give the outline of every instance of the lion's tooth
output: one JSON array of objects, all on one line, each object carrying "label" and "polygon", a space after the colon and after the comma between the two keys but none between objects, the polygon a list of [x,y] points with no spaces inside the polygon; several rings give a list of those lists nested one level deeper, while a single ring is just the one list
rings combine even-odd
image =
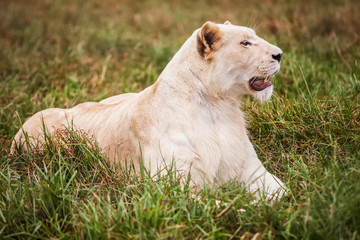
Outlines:
[{"label": "lion's tooth", "polygon": [[264,82],[268,82],[269,81],[269,77],[266,77],[264,81]]}]

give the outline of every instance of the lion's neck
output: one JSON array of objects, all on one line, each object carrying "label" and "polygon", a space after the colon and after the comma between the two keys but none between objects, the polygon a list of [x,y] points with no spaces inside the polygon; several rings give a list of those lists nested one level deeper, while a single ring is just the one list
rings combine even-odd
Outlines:
[{"label": "lion's neck", "polygon": [[168,64],[159,77],[158,81],[167,86],[174,91],[188,97],[199,95],[207,101],[229,101],[232,103],[236,100],[237,104],[238,102],[237,98],[228,92],[222,92],[212,83],[216,82],[212,73],[214,65],[214,63],[205,61],[199,54],[196,47],[196,32],[190,37],[179,50]]}]

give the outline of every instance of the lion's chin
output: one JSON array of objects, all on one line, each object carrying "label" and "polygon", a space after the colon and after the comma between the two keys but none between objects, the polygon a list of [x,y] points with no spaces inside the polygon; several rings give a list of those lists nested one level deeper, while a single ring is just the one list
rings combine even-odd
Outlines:
[{"label": "lion's chin", "polygon": [[271,85],[267,87],[263,90],[259,91],[253,91],[253,96],[262,103],[267,101],[270,100],[271,97],[273,92],[273,85]]}]

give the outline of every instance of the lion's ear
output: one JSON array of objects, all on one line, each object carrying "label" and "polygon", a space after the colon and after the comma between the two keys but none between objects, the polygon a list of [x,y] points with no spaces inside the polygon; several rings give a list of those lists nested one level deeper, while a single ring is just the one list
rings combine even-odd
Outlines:
[{"label": "lion's ear", "polygon": [[231,22],[227,20],[228,21],[225,21],[224,25],[232,25],[232,23]]},{"label": "lion's ear", "polygon": [[213,52],[217,50],[220,45],[221,40],[223,35],[219,28],[215,23],[208,21],[201,28],[197,35],[197,49],[200,55],[206,59],[207,60],[211,60],[212,58]]}]

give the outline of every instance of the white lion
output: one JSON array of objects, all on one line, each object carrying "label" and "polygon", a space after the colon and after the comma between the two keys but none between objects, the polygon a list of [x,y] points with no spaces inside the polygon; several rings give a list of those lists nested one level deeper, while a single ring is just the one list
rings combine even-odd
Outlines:
[{"label": "white lion", "polygon": [[243,113],[240,108],[239,98],[247,93],[262,101],[268,100],[272,95],[273,87],[269,78],[279,71],[282,50],[258,37],[252,29],[233,25],[229,22],[222,24],[207,22],[194,32],[168,64],[155,83],[139,93],[123,94],[111,97],[100,102],[89,102],[80,104],[70,109],[53,108],[39,112],[26,121],[15,137],[12,147],[13,152],[16,144],[25,143],[24,131],[28,135],[31,143],[36,144],[43,141],[43,122],[51,135],[57,129],[65,127],[71,122],[76,128],[84,131],[95,138],[98,144],[112,161],[125,162],[132,158],[138,171],[140,160],[153,175],[174,161],[176,169],[185,174],[190,173],[192,182],[197,188],[209,183],[221,184],[233,179],[245,185],[252,192],[261,191],[270,196],[280,196],[285,190],[283,183],[276,177],[268,172],[261,163],[248,137]]}]

